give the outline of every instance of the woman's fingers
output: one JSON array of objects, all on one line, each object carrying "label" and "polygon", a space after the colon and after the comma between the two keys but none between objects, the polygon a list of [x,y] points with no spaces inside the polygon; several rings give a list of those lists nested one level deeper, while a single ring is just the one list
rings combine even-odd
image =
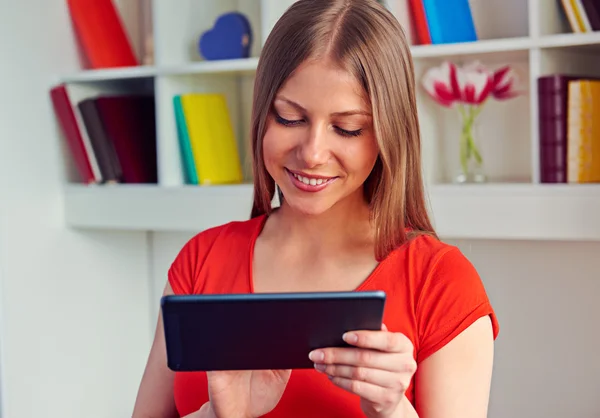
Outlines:
[{"label": "woman's fingers", "polygon": [[329,376],[330,379],[340,378],[348,380],[364,382],[382,387],[401,391],[405,391],[403,375],[401,373],[378,369],[345,365],[332,364],[328,365],[324,364],[316,364],[314,369]]},{"label": "woman's fingers", "polygon": [[408,352],[413,353],[413,345],[410,339],[401,333],[388,332],[384,330],[385,331],[354,331],[344,334],[343,338],[347,343],[358,347],[365,348],[387,352]]},{"label": "woman's fingers", "polygon": [[369,349],[350,347],[341,347],[337,348],[328,348],[316,350],[310,353],[309,357],[315,364],[336,365],[344,365],[377,369],[395,372],[413,372],[416,368],[416,363],[412,356],[412,352],[392,354]]},{"label": "woman's fingers", "polygon": [[392,390],[367,382],[339,377],[334,377],[330,380],[337,386],[349,392],[357,395],[362,399],[372,403],[378,405],[378,409],[384,410],[389,408],[398,403],[404,392]]}]

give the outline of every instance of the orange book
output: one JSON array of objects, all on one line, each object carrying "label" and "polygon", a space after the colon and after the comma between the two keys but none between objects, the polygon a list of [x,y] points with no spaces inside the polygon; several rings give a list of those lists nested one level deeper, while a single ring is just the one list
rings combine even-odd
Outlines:
[{"label": "orange book", "polygon": [[69,10],[78,42],[90,66],[95,69],[100,68],[131,66],[137,66],[138,62],[120,16],[111,0],[67,0]]},{"label": "orange book", "polygon": [[600,182],[600,81],[588,80],[569,81],[567,121],[567,182],[572,183],[593,183]]}]

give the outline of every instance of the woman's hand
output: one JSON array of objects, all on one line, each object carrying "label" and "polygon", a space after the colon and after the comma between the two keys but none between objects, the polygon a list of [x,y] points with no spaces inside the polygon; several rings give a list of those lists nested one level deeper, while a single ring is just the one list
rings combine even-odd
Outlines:
[{"label": "woman's hand", "polygon": [[315,368],[319,371],[327,374],[333,383],[342,388],[361,397],[361,407],[367,417],[374,418],[402,417],[404,394],[409,385],[417,367],[413,354],[413,346],[410,340],[402,334],[389,332],[384,324],[381,331],[354,331],[344,335],[344,340],[353,347],[317,349],[310,353],[309,357],[315,364]]},{"label": "woman's hand", "polygon": [[267,414],[277,405],[284,391],[291,374],[291,370],[259,370],[257,371],[213,371],[207,373],[210,402],[202,407],[200,416],[214,418],[227,418],[231,417],[254,418]]}]

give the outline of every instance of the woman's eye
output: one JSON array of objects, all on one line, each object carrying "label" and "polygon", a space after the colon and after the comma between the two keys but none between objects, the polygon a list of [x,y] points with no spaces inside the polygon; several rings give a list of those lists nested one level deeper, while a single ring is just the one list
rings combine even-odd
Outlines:
[{"label": "woman's eye", "polygon": [[335,127],[336,130],[340,135],[348,137],[355,137],[359,136],[362,132],[362,129],[355,130],[351,131],[342,129],[343,128]]},{"label": "woman's eye", "polygon": [[293,126],[298,124],[302,122],[302,120],[292,120],[286,119],[277,114],[275,114],[275,118],[277,122],[278,123],[285,126]]},{"label": "woman's eye", "polygon": [[[292,120],[283,118],[279,114],[275,113],[275,118],[276,122],[284,126],[295,126],[300,124],[304,122],[304,119],[296,120]],[[339,135],[346,137],[356,137],[362,134],[362,129],[354,130],[346,130],[336,126],[334,128]]]}]

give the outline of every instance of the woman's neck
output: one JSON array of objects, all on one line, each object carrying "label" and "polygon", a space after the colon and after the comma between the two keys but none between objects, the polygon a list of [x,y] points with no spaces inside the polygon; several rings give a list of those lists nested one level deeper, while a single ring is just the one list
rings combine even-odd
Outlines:
[{"label": "woman's neck", "polygon": [[317,215],[308,215],[297,212],[283,201],[281,207],[276,211],[269,233],[283,242],[293,243],[296,248],[303,248],[321,252],[339,251],[349,247],[371,243],[373,239],[373,228],[370,219],[370,211],[366,202],[362,199],[350,199],[340,202],[324,213]]}]

